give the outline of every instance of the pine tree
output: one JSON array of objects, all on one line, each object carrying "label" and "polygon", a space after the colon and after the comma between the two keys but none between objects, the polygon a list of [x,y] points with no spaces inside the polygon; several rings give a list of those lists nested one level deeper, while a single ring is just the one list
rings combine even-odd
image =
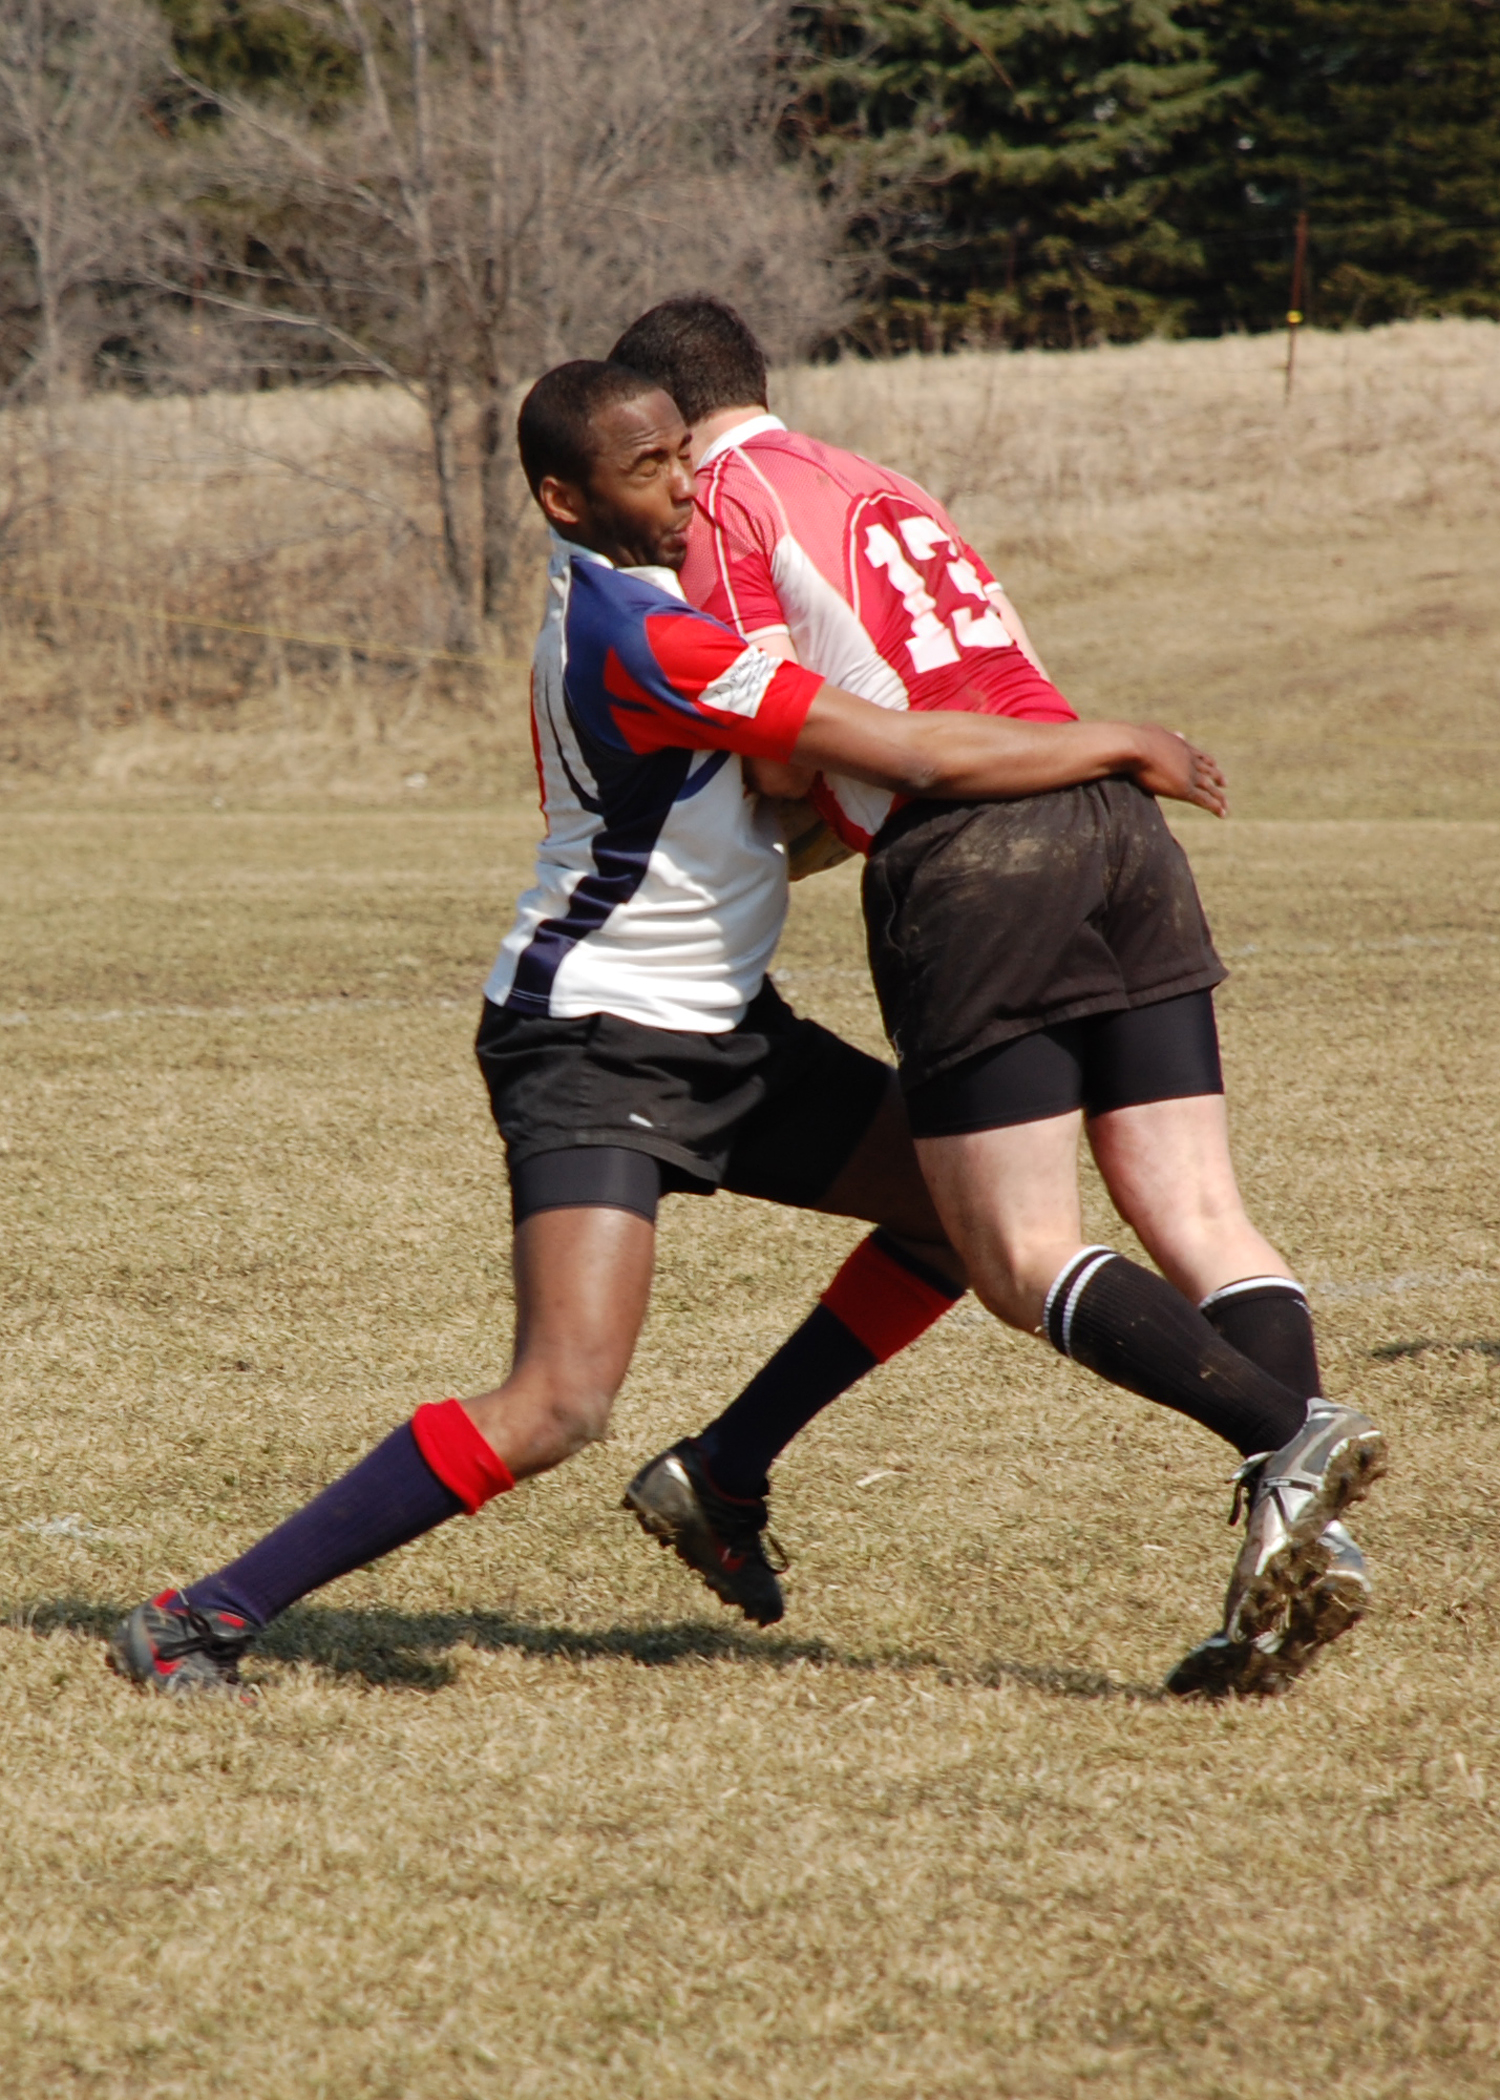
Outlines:
[{"label": "pine tree", "polygon": [[1186,25],[1174,0],[842,0],[803,11],[809,55],[801,115],[805,131],[834,180],[857,188],[866,247],[883,260],[882,280],[861,333],[871,347],[987,342],[1070,344],[1179,331],[1191,323],[1209,282],[1190,203],[1226,132],[1233,86],[1210,54],[1205,29]]},{"label": "pine tree", "polygon": [[[357,89],[360,74],[347,49],[324,33],[306,7],[278,4],[278,0],[157,0],[171,37],[175,61],[187,78],[219,94],[274,91],[315,115],[325,115]],[[206,106],[180,88],[175,99],[168,97],[163,113],[170,119],[187,109],[202,117]]]},{"label": "pine tree", "polygon": [[1326,324],[1373,322],[1423,313],[1500,314],[1500,9],[1495,0],[1218,0],[1199,17],[1222,71],[1237,81],[1229,103],[1233,136],[1223,138],[1194,200],[1203,213],[1189,222],[1203,241],[1217,289],[1196,318],[1198,327],[1275,325],[1285,308],[1290,233],[1299,209],[1307,209],[1311,230],[1310,271],[1303,303],[1310,319]]}]

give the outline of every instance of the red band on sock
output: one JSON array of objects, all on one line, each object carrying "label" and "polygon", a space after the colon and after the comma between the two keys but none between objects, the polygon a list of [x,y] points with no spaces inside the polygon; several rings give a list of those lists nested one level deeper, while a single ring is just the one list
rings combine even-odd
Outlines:
[{"label": "red band on sock", "polygon": [[440,1403],[423,1404],[415,1413],[410,1425],[421,1454],[441,1482],[456,1495],[471,1516],[491,1498],[516,1486],[514,1478],[455,1397]]},{"label": "red band on sock", "polygon": [[882,1364],[906,1348],[952,1307],[961,1291],[946,1294],[908,1269],[879,1246],[872,1235],[855,1249],[823,1294],[821,1302],[871,1353]]}]

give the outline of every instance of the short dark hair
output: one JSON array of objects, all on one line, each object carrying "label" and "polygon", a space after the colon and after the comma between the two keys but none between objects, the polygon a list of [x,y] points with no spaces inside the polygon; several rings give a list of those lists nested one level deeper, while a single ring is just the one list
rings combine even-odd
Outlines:
[{"label": "short dark hair", "polygon": [[609,356],[649,376],[673,396],[685,421],[691,426],[715,410],[767,402],[767,368],[765,354],[749,326],[729,304],[707,294],[693,294],[667,299],[638,318],[617,341]]},{"label": "short dark hair", "polygon": [[660,382],[617,361],[576,360],[551,369],[535,382],[522,403],[517,421],[517,442],[523,468],[531,492],[537,499],[543,477],[551,476],[585,486],[595,453],[592,426],[601,410],[659,389]]}]

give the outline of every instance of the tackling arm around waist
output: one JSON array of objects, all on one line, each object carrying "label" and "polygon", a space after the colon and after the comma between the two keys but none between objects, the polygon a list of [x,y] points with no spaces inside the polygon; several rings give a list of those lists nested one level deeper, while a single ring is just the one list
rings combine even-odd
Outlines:
[{"label": "tackling arm around waist", "polygon": [[919,713],[884,709],[825,682],[815,695],[791,755],[792,766],[841,772],[909,796],[945,800],[1009,799],[1124,773],[1149,792],[1192,803],[1221,815],[1228,813],[1223,776],[1213,759],[1163,727],[1114,721],[1061,723],[948,711]]}]

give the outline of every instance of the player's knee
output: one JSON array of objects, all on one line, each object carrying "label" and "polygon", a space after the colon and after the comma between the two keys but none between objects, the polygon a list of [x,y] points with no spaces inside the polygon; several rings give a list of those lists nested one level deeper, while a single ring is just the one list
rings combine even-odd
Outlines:
[{"label": "player's knee", "polygon": [[971,1287],[987,1310],[1004,1324],[1023,1332],[1029,1332],[1036,1324],[1033,1310],[1037,1295],[1031,1279],[1011,1266],[990,1262],[982,1275],[970,1275]]},{"label": "player's knee", "polygon": [[1041,1319],[1047,1293],[1059,1270],[1077,1250],[1076,1241],[1044,1235],[1032,1240],[1022,1238],[985,1262],[980,1274],[971,1273],[970,1284],[988,1311],[1005,1324],[1021,1332],[1034,1333]]},{"label": "player's knee", "polygon": [[574,1455],[590,1444],[602,1440],[607,1430],[616,1388],[605,1379],[585,1374],[570,1379],[550,1381],[543,1404],[549,1437],[561,1460]]}]

